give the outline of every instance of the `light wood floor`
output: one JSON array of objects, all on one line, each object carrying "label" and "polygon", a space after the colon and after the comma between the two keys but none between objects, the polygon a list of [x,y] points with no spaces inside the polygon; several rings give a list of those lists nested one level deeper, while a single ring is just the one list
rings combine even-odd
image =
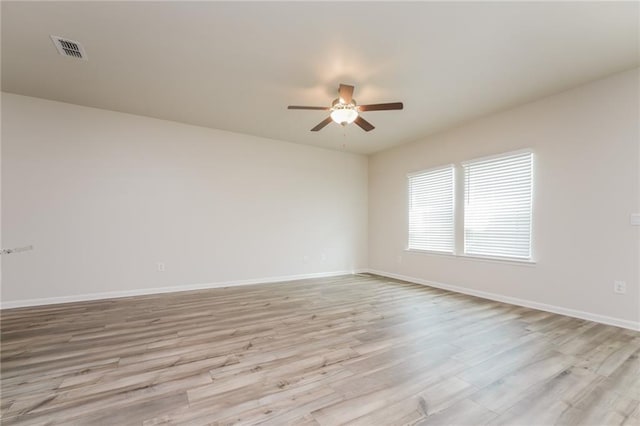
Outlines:
[{"label": "light wood floor", "polygon": [[208,424],[393,425],[566,424],[597,425],[640,424],[640,333],[383,278],[363,275],[272,284],[6,310],[1,313],[2,424],[80,424],[103,425]]}]

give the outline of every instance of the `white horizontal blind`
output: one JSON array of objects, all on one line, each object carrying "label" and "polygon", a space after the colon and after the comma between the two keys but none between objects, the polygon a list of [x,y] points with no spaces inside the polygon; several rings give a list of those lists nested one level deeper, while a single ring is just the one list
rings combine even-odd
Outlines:
[{"label": "white horizontal blind", "polygon": [[453,253],[454,245],[454,171],[453,166],[412,175],[408,177],[409,194],[409,232],[408,249],[414,249]]},{"label": "white horizontal blind", "polygon": [[526,152],[492,159],[475,161],[464,164],[465,188],[464,227],[465,254],[523,259],[531,259],[532,190],[533,158],[532,153]]}]

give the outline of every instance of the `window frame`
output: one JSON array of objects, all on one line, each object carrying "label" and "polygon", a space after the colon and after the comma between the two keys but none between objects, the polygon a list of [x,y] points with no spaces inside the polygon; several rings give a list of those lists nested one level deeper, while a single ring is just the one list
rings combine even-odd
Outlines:
[{"label": "window frame", "polygon": [[[406,220],[406,242],[405,249],[406,251],[428,253],[442,255],[455,255],[457,248],[457,225],[457,193],[456,189],[457,185],[457,169],[455,163],[451,163],[434,167],[422,170],[411,172],[406,175],[406,183],[405,187],[406,193],[406,205],[407,209]],[[452,250],[451,252],[426,249],[410,248],[409,244],[410,236],[410,228],[411,222],[410,218],[411,214],[411,199],[410,180],[411,178],[419,175],[441,171],[451,169],[452,177]]]},{"label": "window frame", "polygon": [[[534,199],[535,177],[535,155],[531,149],[522,149],[520,150],[512,151],[493,155],[480,157],[470,160],[460,162],[460,167],[462,170],[462,181],[463,201],[461,206],[462,216],[463,240],[461,251],[461,256],[489,259],[504,260],[514,262],[535,263],[534,258],[534,231],[533,227],[534,221]],[[471,164],[520,156],[528,153],[531,157],[531,179],[530,202],[529,243],[529,257],[526,258],[522,257],[494,255],[473,254],[467,253],[466,228],[466,202],[467,176],[465,166]]]}]

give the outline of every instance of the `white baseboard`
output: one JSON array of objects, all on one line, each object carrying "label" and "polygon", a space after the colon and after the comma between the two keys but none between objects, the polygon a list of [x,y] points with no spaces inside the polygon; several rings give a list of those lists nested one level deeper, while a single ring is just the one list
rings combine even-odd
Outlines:
[{"label": "white baseboard", "polygon": [[640,331],[640,323],[628,320],[591,313],[553,305],[546,304],[458,286],[372,269],[359,269],[350,271],[339,271],[293,275],[221,282],[194,284],[189,285],[118,291],[46,298],[20,300],[0,303],[0,309],[5,309],[65,303],[106,299],[186,291],[271,283],[293,281],[307,279],[332,277],[344,275],[367,273],[442,289],[495,301],[531,308],[633,330]]},{"label": "white baseboard", "polygon": [[391,273],[372,269],[368,269],[367,272],[372,274],[395,279],[428,286],[474,296],[495,301],[526,307],[591,321],[638,331],[640,331],[640,323],[628,320],[596,314],[553,305],[546,304],[478,290],[471,289],[454,285],[440,283],[428,280]]},{"label": "white baseboard", "polygon": [[359,270],[357,271],[339,271],[293,275],[252,279],[210,283],[192,284],[188,285],[117,291],[96,293],[46,298],[32,299],[4,302],[0,302],[0,309],[6,309],[76,302],[126,297],[197,290],[230,287],[247,285],[264,284],[292,281],[307,279],[331,277],[361,273],[365,270]]}]

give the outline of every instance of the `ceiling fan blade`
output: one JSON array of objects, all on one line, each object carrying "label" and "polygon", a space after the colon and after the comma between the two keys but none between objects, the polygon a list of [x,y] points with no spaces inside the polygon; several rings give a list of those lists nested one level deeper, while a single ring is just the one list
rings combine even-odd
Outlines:
[{"label": "ceiling fan blade", "polygon": [[354,123],[358,125],[360,127],[365,131],[367,132],[373,130],[375,127],[370,123],[364,119],[360,116],[359,116],[355,119]]},{"label": "ceiling fan blade", "polygon": [[354,86],[348,85],[340,84],[339,89],[339,98],[346,104],[348,104],[352,102],[352,98],[354,89]]},{"label": "ceiling fan blade", "polygon": [[331,117],[328,117],[310,130],[313,131],[319,131],[331,122],[332,122],[332,118]]},{"label": "ceiling fan blade", "polygon": [[372,104],[366,105],[361,105],[358,107],[360,111],[369,111],[392,110],[403,110],[403,102],[395,102],[393,103]]},{"label": "ceiling fan blade", "polygon": [[292,109],[309,110],[328,110],[331,108],[327,107],[323,107],[307,106],[288,106],[288,109]]}]

